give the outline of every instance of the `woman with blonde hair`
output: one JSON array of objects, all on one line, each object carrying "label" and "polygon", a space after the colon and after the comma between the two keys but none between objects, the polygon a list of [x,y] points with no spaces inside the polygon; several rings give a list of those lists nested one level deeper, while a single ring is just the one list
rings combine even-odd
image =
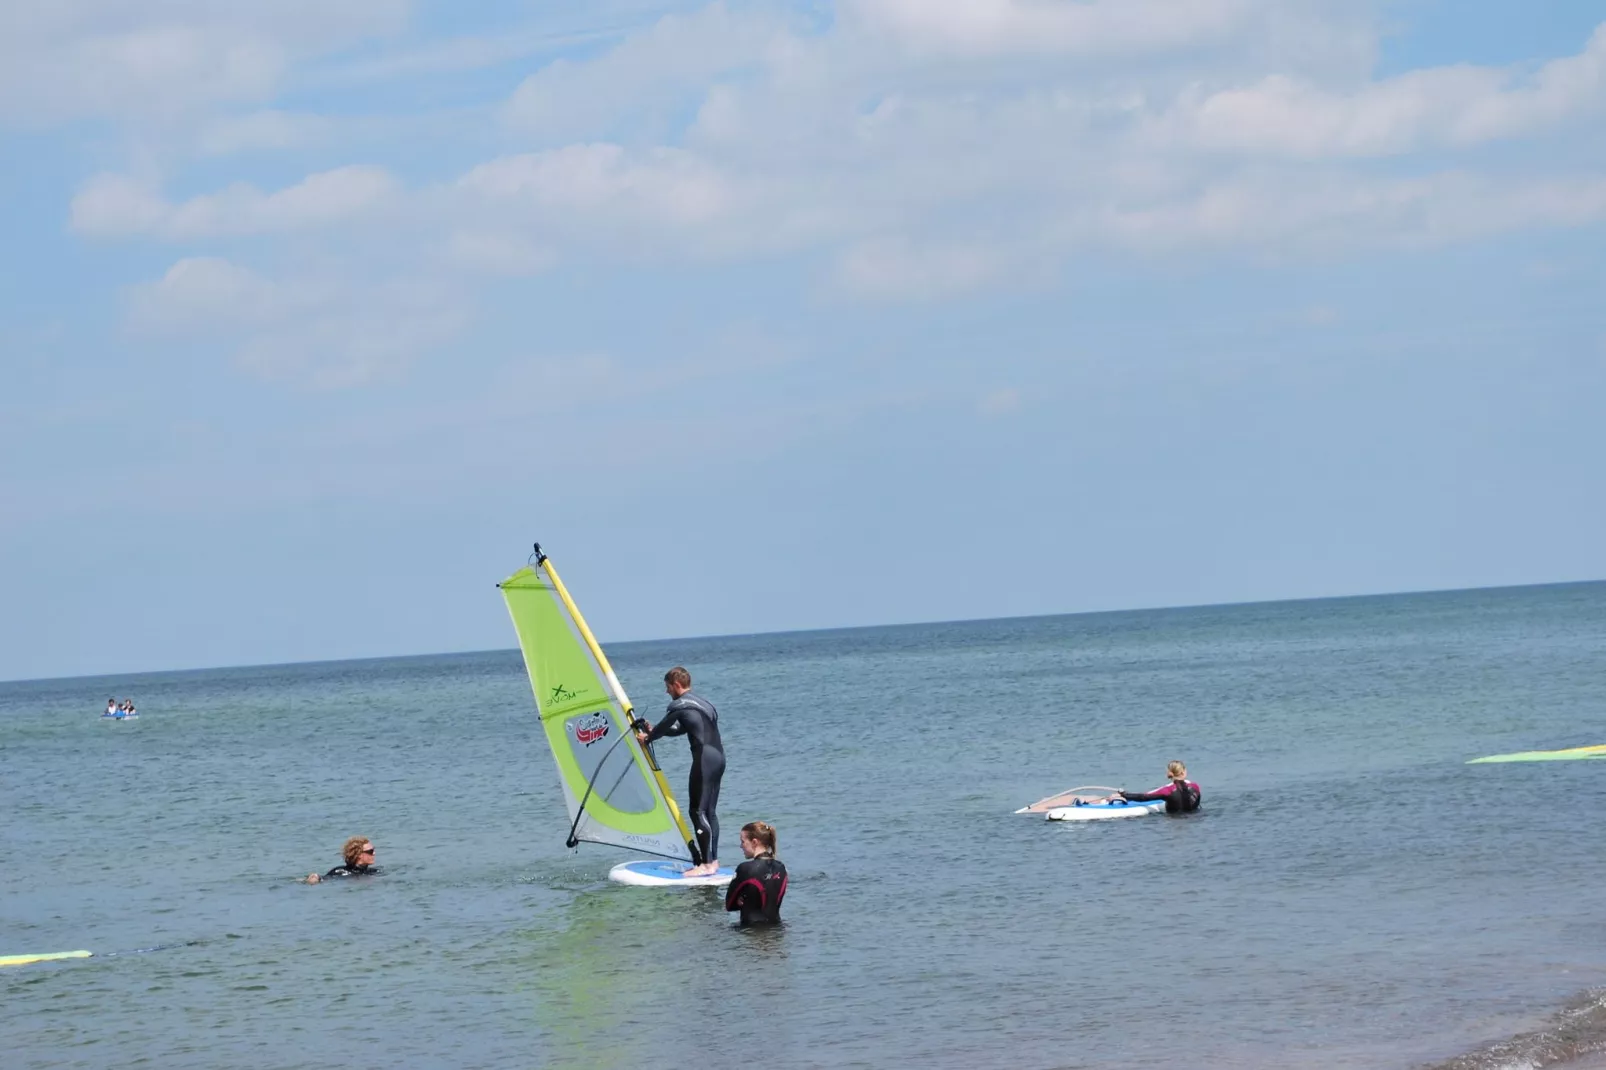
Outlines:
[{"label": "woman with blonde hair", "polygon": [[1168,783],[1150,792],[1142,793],[1119,792],[1109,797],[1107,801],[1122,799],[1139,802],[1164,800],[1167,814],[1193,813],[1199,809],[1201,801],[1201,792],[1198,783],[1188,780],[1185,764],[1179,760],[1171,760],[1167,767]]},{"label": "woman with blonde hair", "polygon": [[786,890],[788,878],[785,866],[775,858],[776,836],[773,826],[761,821],[753,821],[743,826],[740,833],[740,845],[747,860],[738,866],[727,890],[726,911],[740,911],[740,925],[771,925],[780,923],[779,909]]}]

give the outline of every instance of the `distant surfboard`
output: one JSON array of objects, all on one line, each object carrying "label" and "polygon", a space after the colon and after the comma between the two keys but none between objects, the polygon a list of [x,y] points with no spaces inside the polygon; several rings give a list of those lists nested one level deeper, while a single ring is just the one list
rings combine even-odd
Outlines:
[{"label": "distant surfboard", "polygon": [[91,957],[91,952],[86,950],[71,951],[52,953],[0,956],[0,967],[23,965],[38,962]]},{"label": "distant surfboard", "polygon": [[1525,762],[1573,760],[1606,759],[1606,743],[1558,750],[1522,752],[1484,757],[1467,762],[1466,764]]}]

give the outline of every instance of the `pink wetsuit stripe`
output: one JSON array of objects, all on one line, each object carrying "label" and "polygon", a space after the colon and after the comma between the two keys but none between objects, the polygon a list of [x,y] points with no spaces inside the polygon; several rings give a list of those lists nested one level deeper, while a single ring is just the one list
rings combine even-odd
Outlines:
[{"label": "pink wetsuit stripe", "polygon": [[727,910],[735,910],[739,905],[739,897],[741,889],[751,885],[757,888],[760,896],[761,908],[765,903],[764,889],[761,882],[756,879],[750,878],[739,885],[732,886],[728,891],[727,900]]}]

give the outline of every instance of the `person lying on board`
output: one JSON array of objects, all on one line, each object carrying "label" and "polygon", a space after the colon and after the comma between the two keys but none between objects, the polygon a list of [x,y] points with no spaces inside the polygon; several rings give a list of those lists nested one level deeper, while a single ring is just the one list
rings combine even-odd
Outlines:
[{"label": "person lying on board", "polygon": [[688,786],[689,807],[699,858],[694,860],[697,864],[683,874],[686,878],[713,875],[718,869],[718,824],[716,812],[720,782],[726,765],[718,724],[718,713],[712,703],[691,692],[691,676],[685,668],[678,666],[665,673],[665,690],[671,699],[665,714],[656,727],[642,720],[636,733],[638,741],[645,745],[665,736],[687,735],[692,759]]},{"label": "person lying on board", "polygon": [[778,924],[780,920],[780,906],[786,890],[788,879],[786,868],[775,856],[776,838],[774,827],[762,821],[754,821],[743,826],[740,833],[740,846],[747,860],[738,866],[727,890],[725,909],[729,912],[740,911],[741,926]]},{"label": "person lying on board", "polygon": [[309,874],[305,879],[305,883],[313,884],[329,879],[378,875],[381,871],[374,863],[375,849],[370,839],[362,836],[348,838],[343,847],[343,864],[335,867],[321,876],[316,873]]},{"label": "person lying on board", "polygon": [[1201,802],[1201,792],[1198,783],[1187,780],[1187,771],[1184,763],[1174,759],[1167,766],[1168,783],[1150,792],[1144,793],[1119,792],[1106,798],[1106,803],[1121,799],[1140,802],[1164,800],[1167,814],[1190,813],[1198,810]]}]

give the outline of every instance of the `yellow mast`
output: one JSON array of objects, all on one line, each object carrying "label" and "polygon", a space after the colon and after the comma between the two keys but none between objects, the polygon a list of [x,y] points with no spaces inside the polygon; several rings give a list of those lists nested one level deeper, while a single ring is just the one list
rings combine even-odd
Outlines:
[{"label": "yellow mast", "polygon": [[[576,625],[585,643],[605,675],[606,681],[621,704],[628,725],[632,730],[636,720],[631,703],[601,647],[550,561],[537,544],[535,548],[536,564],[545,571]],[[687,844],[693,859],[700,860],[695,838],[682,815],[662,770],[657,763],[651,748],[632,741],[644,755],[676,825]]]}]

